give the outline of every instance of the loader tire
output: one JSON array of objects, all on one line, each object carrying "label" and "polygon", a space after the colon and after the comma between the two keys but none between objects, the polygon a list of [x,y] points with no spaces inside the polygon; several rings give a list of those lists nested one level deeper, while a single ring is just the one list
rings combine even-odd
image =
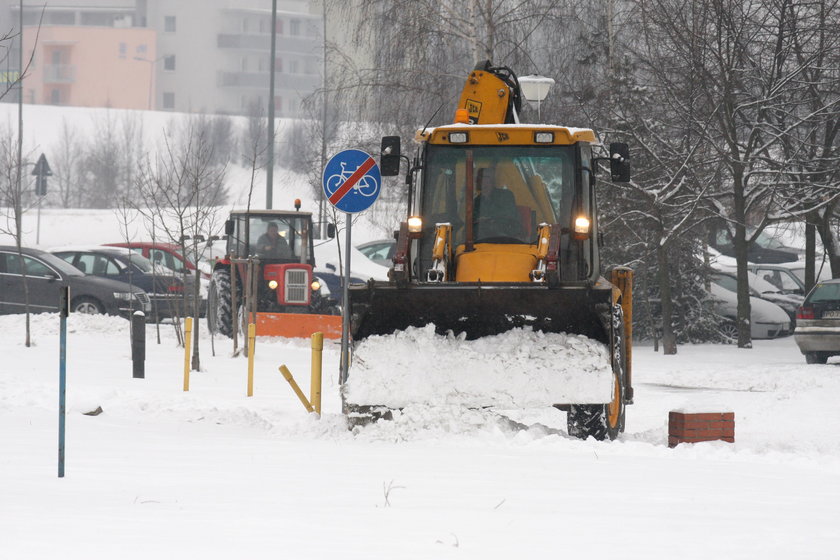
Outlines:
[{"label": "loader tire", "polygon": [[230,274],[228,270],[220,269],[214,271],[210,283],[208,290],[207,305],[207,313],[208,329],[213,333],[217,332],[228,337],[232,337],[232,316]]},{"label": "loader tire", "polygon": [[625,402],[625,380],[626,346],[623,333],[623,312],[617,305],[613,312],[613,342],[612,346],[613,394],[611,402],[603,404],[589,405],[570,405],[567,417],[567,423],[569,435],[581,439],[592,437],[597,440],[613,440],[624,430],[626,409]]}]

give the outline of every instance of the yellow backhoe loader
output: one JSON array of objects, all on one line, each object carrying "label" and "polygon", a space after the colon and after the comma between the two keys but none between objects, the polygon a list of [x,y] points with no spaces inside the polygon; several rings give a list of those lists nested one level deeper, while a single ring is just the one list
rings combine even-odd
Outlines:
[{"label": "yellow backhoe loader", "polygon": [[[530,374],[520,385],[545,383],[546,387],[529,387],[529,400],[538,395],[546,405],[568,411],[568,433],[581,438],[614,439],[624,428],[625,406],[633,401],[630,364],[632,270],[617,267],[602,277],[595,183],[600,161],[608,162],[613,183],[630,181],[629,151],[626,144],[610,144],[608,157],[596,157],[605,151],[591,129],[520,123],[522,88],[512,69],[494,66],[488,61],[479,64],[468,76],[452,124],[417,131],[419,151],[413,161],[401,154],[399,137],[383,137],[380,163],[383,176],[399,174],[401,161],[408,162],[408,215],[396,234],[397,246],[389,281],[349,287],[353,357],[342,383],[343,406],[351,424],[362,424],[414,403],[407,393],[422,399],[423,392],[388,385],[388,376],[405,377],[396,358],[375,372],[370,364],[392,336],[405,341],[433,330],[432,350],[467,355],[459,371],[431,378],[438,367],[453,367],[447,359],[432,360],[410,373],[412,383],[467,383],[469,387],[442,388],[446,400],[469,393],[471,407],[498,407],[491,385],[506,375]],[[529,351],[505,349],[505,332],[521,337],[534,331],[544,338],[528,339]],[[514,387],[502,385],[504,407],[518,406]],[[585,352],[552,351],[561,343]],[[498,361],[505,361],[504,372],[488,372]],[[482,340],[493,341],[481,348],[468,345]],[[505,353],[481,362],[496,349]],[[519,361],[506,361],[512,352],[521,355]],[[601,369],[591,364],[603,360]]]}]

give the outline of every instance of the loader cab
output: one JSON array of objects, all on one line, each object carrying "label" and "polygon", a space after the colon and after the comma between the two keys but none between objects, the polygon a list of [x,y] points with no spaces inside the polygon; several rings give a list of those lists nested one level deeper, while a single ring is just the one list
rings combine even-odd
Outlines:
[{"label": "loader cab", "polygon": [[283,263],[302,263],[314,266],[314,254],[311,213],[301,212],[250,211],[252,212],[233,213],[226,226],[228,254],[235,257],[259,256],[262,262]]},{"label": "loader cab", "polygon": [[[423,171],[413,213],[423,217],[423,233],[419,240],[419,271],[431,268],[436,223],[452,224],[452,242],[459,268],[482,252],[504,253],[503,257],[493,257],[490,272],[485,264],[481,273],[456,272],[457,281],[530,281],[531,261],[535,262],[541,224],[557,224],[560,229],[560,281],[576,283],[596,280],[599,273],[596,214],[593,188],[591,143],[587,141],[560,143],[560,131],[552,131],[536,143],[537,131],[499,127],[485,130],[475,128],[469,132],[476,142],[452,142],[465,138],[456,134],[434,131],[423,148]],[[585,231],[576,231],[576,224],[586,223]],[[519,142],[515,144],[511,141],[517,133]]]}]

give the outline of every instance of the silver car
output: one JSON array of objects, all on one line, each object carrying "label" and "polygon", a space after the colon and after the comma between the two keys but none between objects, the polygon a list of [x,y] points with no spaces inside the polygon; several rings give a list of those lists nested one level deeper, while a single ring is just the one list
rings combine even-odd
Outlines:
[{"label": "silver car", "polygon": [[840,355],[840,278],[817,283],[808,295],[797,313],[797,325],[794,333],[795,341],[809,364],[825,364],[830,356]]}]

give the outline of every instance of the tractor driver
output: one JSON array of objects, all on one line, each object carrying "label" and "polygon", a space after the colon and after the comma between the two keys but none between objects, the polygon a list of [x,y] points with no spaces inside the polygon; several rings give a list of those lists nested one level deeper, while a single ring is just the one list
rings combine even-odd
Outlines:
[{"label": "tractor driver", "polygon": [[290,247],[284,237],[279,234],[279,229],[277,223],[271,222],[268,226],[267,230],[264,234],[260,236],[257,243],[258,247],[258,254],[263,257],[272,258],[292,258],[292,253]]},{"label": "tractor driver", "polygon": [[510,237],[519,239],[522,234],[521,221],[513,193],[503,186],[497,186],[494,168],[483,168],[478,170],[478,179],[477,184],[478,192],[474,202],[474,236],[476,240],[486,239],[494,237]]}]

